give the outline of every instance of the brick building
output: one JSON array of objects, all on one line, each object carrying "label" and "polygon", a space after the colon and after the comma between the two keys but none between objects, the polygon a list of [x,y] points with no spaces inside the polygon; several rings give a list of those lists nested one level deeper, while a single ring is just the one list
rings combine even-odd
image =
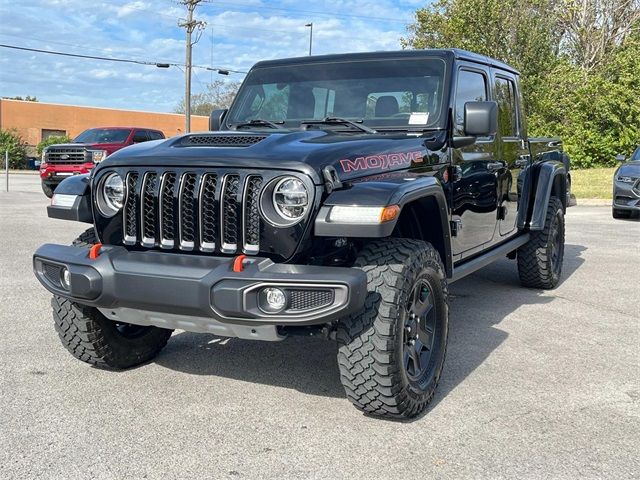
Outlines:
[{"label": "brick building", "polygon": [[[0,99],[0,129],[15,129],[29,146],[34,147],[42,140],[52,135],[68,135],[73,138],[83,131],[89,128],[104,126],[129,126],[142,127],[160,130],[168,137],[184,133],[184,115],[180,114],[161,113],[55,104],[4,99]],[[208,117],[200,116],[192,116],[192,131],[206,131],[208,127]]]}]

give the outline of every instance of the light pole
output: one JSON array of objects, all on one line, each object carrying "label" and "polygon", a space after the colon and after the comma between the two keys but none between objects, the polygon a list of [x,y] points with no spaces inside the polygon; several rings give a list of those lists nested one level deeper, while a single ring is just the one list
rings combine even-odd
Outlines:
[{"label": "light pole", "polygon": [[310,28],[309,43],[309,56],[313,55],[312,54],[312,50],[313,34],[313,22],[306,24],[305,27],[309,27]]}]

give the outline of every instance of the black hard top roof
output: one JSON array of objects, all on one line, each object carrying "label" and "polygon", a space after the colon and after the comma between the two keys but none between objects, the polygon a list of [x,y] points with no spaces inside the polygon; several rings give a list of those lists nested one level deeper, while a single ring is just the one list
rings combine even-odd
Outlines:
[{"label": "black hard top roof", "polygon": [[258,68],[317,63],[322,63],[343,62],[365,60],[406,58],[421,58],[427,56],[438,56],[450,59],[458,59],[477,63],[494,67],[509,71],[518,74],[519,72],[512,67],[498,60],[461,49],[425,49],[422,50],[380,51],[372,52],[336,54],[288,58],[262,61],[255,64],[253,68]]}]

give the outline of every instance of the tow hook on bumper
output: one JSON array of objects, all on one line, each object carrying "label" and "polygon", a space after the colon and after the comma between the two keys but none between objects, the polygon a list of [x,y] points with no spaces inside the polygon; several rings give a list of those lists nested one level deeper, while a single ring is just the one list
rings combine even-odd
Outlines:
[{"label": "tow hook on bumper", "polygon": [[211,325],[225,324],[251,326],[270,325],[310,325],[326,323],[359,310],[363,307],[367,291],[365,273],[358,269],[301,265],[277,264],[266,258],[248,256],[242,260],[242,271],[234,271],[233,258],[189,255],[156,251],[134,252],[119,246],[102,246],[100,254],[91,259],[87,248],[49,244],[45,244],[34,253],[34,271],[41,284],[51,292],[82,304],[97,307],[109,318],[130,323],[151,324],[194,331],[212,331]]}]

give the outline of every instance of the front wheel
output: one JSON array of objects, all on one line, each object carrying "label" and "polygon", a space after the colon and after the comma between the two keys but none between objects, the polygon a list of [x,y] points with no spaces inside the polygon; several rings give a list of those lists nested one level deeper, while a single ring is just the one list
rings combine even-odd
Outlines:
[{"label": "front wheel", "polygon": [[[125,369],[145,362],[155,357],[166,344],[173,331],[152,326],[142,326],[115,322],[105,317],[98,309],[73,302],[60,296],[54,296],[52,300],[53,316],[56,330],[63,345],[75,358],[98,367],[110,369]],[[93,229],[88,229],[72,242],[75,247],[89,248],[98,241]]]},{"label": "front wheel", "polygon": [[338,329],[338,360],[342,384],[350,401],[360,410],[371,415],[386,417],[412,418],[423,412],[433,397],[443,369],[448,337],[448,294],[445,271],[438,253],[429,243],[408,239],[386,239],[369,243],[361,252],[354,266],[367,272],[368,292],[364,308],[360,313],[341,320]]},{"label": "front wheel", "polygon": [[49,198],[52,198],[54,193],[55,187],[56,186],[51,186],[43,182],[42,181],[41,185],[43,193]]}]

